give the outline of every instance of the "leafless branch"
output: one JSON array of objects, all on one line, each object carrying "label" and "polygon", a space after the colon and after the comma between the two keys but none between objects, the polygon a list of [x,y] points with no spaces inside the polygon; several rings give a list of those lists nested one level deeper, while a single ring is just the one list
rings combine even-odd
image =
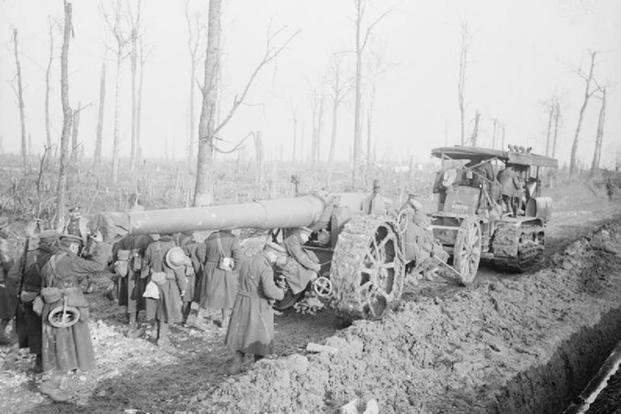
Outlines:
[{"label": "leafless branch", "polygon": [[[216,136],[221,129],[228,123],[245,99],[249,90],[258,74],[264,66],[268,64],[276,58],[289,44],[299,33],[301,31],[298,30],[286,39],[280,46],[272,47],[272,41],[274,40],[274,36],[268,36],[266,43],[266,50],[262,59],[251,74],[241,94],[235,96],[232,106],[228,113],[214,130],[213,135]],[[275,33],[279,33],[283,31],[282,28]]]},{"label": "leafless branch", "polygon": [[[219,148],[215,145],[213,147],[216,152],[224,154],[229,154],[234,152],[238,150],[244,146],[245,142],[249,137],[253,137],[254,136],[254,132],[249,132],[246,136],[239,141],[232,149],[228,150],[223,150]],[[215,137],[214,140],[225,141],[220,138]]]},{"label": "leafless branch", "polygon": [[363,50],[365,49],[367,42],[371,33],[373,29],[390,11],[390,9],[382,14],[374,21],[367,27],[363,40],[362,45],[360,49]]}]

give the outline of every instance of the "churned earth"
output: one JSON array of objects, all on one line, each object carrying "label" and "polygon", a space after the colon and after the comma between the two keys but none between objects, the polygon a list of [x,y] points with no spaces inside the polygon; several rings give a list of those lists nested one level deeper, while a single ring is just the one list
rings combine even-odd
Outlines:
[{"label": "churned earth", "polygon": [[[73,395],[70,403],[54,404],[35,390],[42,378],[31,373],[33,360],[24,353],[7,359],[8,348],[0,347],[0,410],[7,413],[80,412],[332,412],[356,397],[362,402],[376,397],[382,412],[560,412],[582,388],[621,336],[621,235],[619,199],[610,204],[601,191],[580,183],[554,190],[551,195],[556,200],[555,213],[547,232],[548,245],[545,268],[529,274],[508,275],[483,265],[476,283],[466,289],[444,281],[412,285],[401,307],[381,321],[358,321],[346,329],[329,310],[313,316],[288,312],[276,317],[275,355],[233,377],[226,371],[231,355],[223,346],[223,332],[210,322],[201,323],[199,328],[173,327],[173,349],[162,352],[148,339],[126,339],[126,328],[120,311],[98,293],[91,295],[92,318],[91,328],[99,369],[89,373],[75,373],[68,380]],[[340,350],[335,354],[307,354],[304,349],[309,342],[326,343]]]}]

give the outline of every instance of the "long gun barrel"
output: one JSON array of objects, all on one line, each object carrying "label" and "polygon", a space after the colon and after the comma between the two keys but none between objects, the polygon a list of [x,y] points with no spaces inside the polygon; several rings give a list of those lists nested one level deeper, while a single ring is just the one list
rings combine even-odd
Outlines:
[{"label": "long gun barrel", "polygon": [[260,201],[250,203],[221,205],[202,207],[102,213],[94,218],[96,228],[106,227],[109,238],[129,234],[174,233],[192,231],[241,228],[249,228],[266,229],[311,226],[319,221],[326,204],[320,197],[313,195],[306,195],[301,197]]}]

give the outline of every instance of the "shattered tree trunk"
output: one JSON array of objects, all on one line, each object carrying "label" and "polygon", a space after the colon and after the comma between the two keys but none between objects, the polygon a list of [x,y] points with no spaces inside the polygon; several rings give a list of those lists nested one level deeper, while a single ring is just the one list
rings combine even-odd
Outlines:
[{"label": "shattered tree trunk", "polygon": [[136,134],[137,112],[137,94],[136,85],[137,63],[137,31],[135,27],[132,27],[131,36],[130,68],[131,70],[131,130],[130,137],[131,141],[130,148],[130,158],[129,167],[132,172],[135,169],[136,163]]},{"label": "shattered tree trunk", "polygon": [[17,74],[17,96],[20,115],[21,139],[21,145],[22,165],[25,171],[28,166],[28,147],[25,117],[25,107],[23,97],[23,89],[21,67],[18,50],[18,33],[17,29],[13,29],[13,35],[14,51]]},{"label": "shattered tree trunk", "polygon": [[124,42],[120,27],[121,17],[120,8],[121,8],[119,0],[115,4],[115,16],[114,24],[111,30],[116,40],[117,49],[116,50],[116,62],[115,85],[114,112],[113,148],[112,151],[112,181],[114,185],[118,182],[120,155],[120,102],[120,76],[123,48]]},{"label": "shattered tree trunk", "polygon": [[480,113],[477,111],[475,114],[474,124],[472,132],[470,138],[471,145],[474,147],[478,146],[477,145],[478,134],[480,117]]},{"label": "shattered tree trunk", "polygon": [[112,158],[112,180],[115,185],[118,181],[120,148],[119,149],[120,139],[120,76],[122,53],[120,46],[117,51],[116,62],[115,87],[114,117],[113,145]]},{"label": "shattered tree trunk", "polygon": [[208,37],[205,61],[205,70],[204,83],[202,92],[203,98],[198,132],[199,140],[197,163],[197,173],[194,200],[194,206],[209,205],[213,200],[213,189],[211,171],[214,154],[214,137],[215,115],[217,103],[218,87],[217,76],[220,64],[221,10],[221,0],[209,0]]},{"label": "shattered tree trunk", "polygon": [[295,162],[296,158],[296,154],[297,136],[297,119],[294,113],[293,122],[293,139],[292,158],[292,162]]},{"label": "shattered tree trunk", "polygon": [[465,113],[464,96],[468,50],[467,37],[467,27],[464,23],[462,26],[462,44],[460,53],[458,83],[458,105],[460,113],[460,144],[465,146]]},{"label": "shattered tree trunk", "polygon": [[106,56],[104,55],[101,68],[100,82],[99,95],[99,100],[98,117],[96,133],[96,140],[94,156],[94,164],[99,165],[101,161],[102,151],[103,130],[104,112],[105,105],[106,81]]},{"label": "shattered tree trunk", "polygon": [[497,129],[498,123],[497,119],[493,119],[493,123],[492,142],[492,149],[495,149],[496,147],[497,133]]},{"label": "shattered tree trunk", "polygon": [[569,171],[570,176],[574,174],[577,167],[577,151],[580,133],[585,111],[588,104],[589,99],[591,95],[590,89],[594,71],[596,52],[591,52],[591,60],[589,72],[588,76],[585,79],[585,90],[583,103],[580,109],[579,113],[578,122],[576,128],[573,142],[571,150],[570,162]]},{"label": "shattered tree trunk", "polygon": [[552,157],[555,158],[556,156],[557,141],[559,126],[560,108],[560,104],[557,103],[555,107],[554,120],[554,135],[552,149]]},{"label": "shattered tree trunk", "polygon": [[50,75],[53,58],[54,45],[53,38],[52,25],[49,21],[49,27],[50,49],[48,64],[46,70],[46,79],[45,83],[46,87],[45,96],[45,118],[46,140],[46,146],[50,149],[52,146],[52,142],[51,138],[50,125],[49,113],[50,109],[49,103],[50,87]]},{"label": "shattered tree trunk", "polygon": [[65,17],[64,22],[63,42],[61,54],[61,97],[63,113],[63,123],[61,139],[60,162],[58,175],[57,194],[57,205],[56,228],[62,227],[64,221],[67,185],[67,166],[68,150],[71,128],[73,111],[70,106],[69,101],[68,68],[68,58],[70,39],[72,28],[72,4],[69,2],[64,2],[64,13]]},{"label": "shattered tree trunk", "polygon": [[548,120],[546,136],[546,140],[545,155],[549,156],[550,143],[551,133],[552,123],[554,112],[554,106],[550,106],[548,112]]},{"label": "shattered tree trunk", "polygon": [[144,69],[146,61],[146,58],[144,54],[144,49],[141,38],[140,47],[140,71],[137,95],[136,123],[136,163],[142,162],[143,156],[142,148],[141,143],[141,128],[142,106],[142,96],[144,77]]},{"label": "shattered tree trunk", "polygon": [[328,161],[331,165],[334,161],[336,142],[337,136],[338,118],[339,98],[340,97],[336,96],[333,98],[332,113],[331,140],[330,145]]},{"label": "shattered tree trunk", "polygon": [[258,187],[260,192],[262,190],[263,182],[263,165],[264,153],[261,132],[258,130],[254,136],[255,156],[257,174],[256,178]]},{"label": "shattered tree trunk", "polygon": [[355,72],[355,91],[354,114],[354,131],[353,154],[353,163],[352,180],[354,188],[358,185],[362,150],[361,121],[362,67],[363,40],[361,38],[361,29],[363,13],[362,6],[362,0],[356,0],[356,28],[355,51],[356,55]]},{"label": "shattered tree trunk", "polygon": [[606,102],[606,89],[602,89],[602,100],[599,115],[596,135],[594,155],[591,167],[591,174],[594,174],[599,168],[600,161],[601,157],[602,145],[603,140],[605,116]]},{"label": "shattered tree trunk", "polygon": [[504,150],[505,146],[505,126],[503,123],[502,127],[502,131],[501,146],[500,150]]},{"label": "shattered tree trunk", "polygon": [[79,149],[80,145],[78,141],[79,125],[80,117],[81,105],[79,102],[78,109],[73,111],[72,123],[71,144],[71,163],[74,167],[77,163],[79,154]]}]

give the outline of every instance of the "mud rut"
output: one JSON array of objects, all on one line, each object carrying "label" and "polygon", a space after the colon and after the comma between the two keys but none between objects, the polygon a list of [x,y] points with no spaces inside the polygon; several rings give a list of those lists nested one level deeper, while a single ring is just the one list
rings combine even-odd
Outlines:
[{"label": "mud rut", "polygon": [[[223,333],[211,324],[200,330],[179,327],[173,330],[174,351],[163,353],[145,339],[130,340],[123,337],[124,329],[120,314],[102,299],[98,297],[92,305],[100,322],[94,324],[95,345],[98,352],[100,368],[95,373],[70,379],[78,384],[78,392],[70,405],[52,404],[37,393],[35,387],[40,378],[31,379],[27,373],[32,361],[24,356],[0,376],[0,383],[7,377],[16,377],[14,388],[0,386],[0,406],[6,412],[109,412],[132,408],[150,412],[169,412],[187,407],[202,412],[218,412],[222,405],[215,411],[210,409],[209,399],[214,391],[220,397],[228,395],[226,387],[235,387],[234,381],[247,382],[243,378],[228,376],[227,368],[230,355],[222,345]],[[478,406],[470,395],[448,393],[447,398],[462,399],[465,405],[452,406],[452,411],[477,412],[489,411],[514,412],[523,410],[525,405],[541,412],[559,412],[580,391],[621,336],[621,307],[605,313],[598,324],[575,332],[558,347],[548,362],[521,371],[495,395],[495,405]],[[331,311],[323,311],[314,316],[288,312],[276,317],[275,356],[284,357],[301,352],[308,342],[322,343],[346,326]],[[611,218],[576,224],[571,220],[566,224],[560,223],[550,230],[546,251],[546,267],[559,266],[558,255],[571,241],[583,236]],[[448,282],[411,285],[404,295],[405,302],[427,298],[441,303],[463,294],[465,289]],[[492,267],[483,265],[470,291],[501,281],[528,277],[529,275],[509,275],[497,271]],[[334,395],[321,395],[326,404],[322,410],[335,408],[345,400],[336,390]],[[419,406],[431,411],[441,411],[447,407],[443,401],[436,404]],[[357,391],[349,396],[373,396],[383,399],[381,395]],[[475,395],[485,396],[490,390],[485,388],[475,389]],[[240,405],[229,408],[233,413]],[[416,407],[415,403],[410,400],[410,407]],[[4,352],[0,349],[0,355],[4,360]],[[562,396],[555,400],[552,395]],[[621,217],[615,216],[617,223]]]}]

